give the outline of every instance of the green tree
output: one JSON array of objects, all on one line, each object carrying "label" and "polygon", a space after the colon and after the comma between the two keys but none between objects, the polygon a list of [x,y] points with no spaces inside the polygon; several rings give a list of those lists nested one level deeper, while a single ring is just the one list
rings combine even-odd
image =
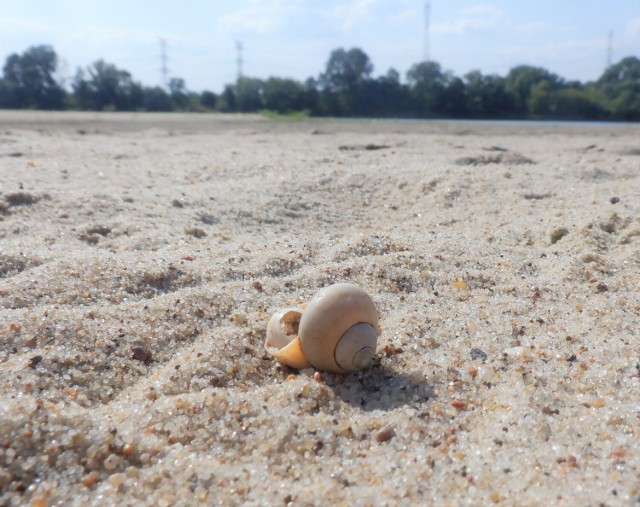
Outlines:
[{"label": "green tree", "polygon": [[361,115],[366,113],[369,107],[365,97],[368,91],[367,87],[371,81],[370,77],[373,70],[373,65],[366,53],[358,48],[353,48],[347,51],[342,48],[331,51],[324,73],[319,76],[319,85],[322,91],[321,96],[321,108],[330,114],[345,115]]},{"label": "green tree", "polygon": [[545,91],[549,93],[562,87],[562,80],[556,75],[543,68],[526,65],[521,65],[511,69],[506,78],[506,89],[514,95],[515,101],[515,108],[520,113],[533,112],[528,108],[531,105],[529,101],[533,91],[533,87],[544,81],[549,84],[538,86],[535,104],[539,106],[545,99],[540,94]]},{"label": "green tree", "polygon": [[432,115],[440,112],[447,85],[447,76],[443,73],[439,64],[432,61],[427,61],[414,64],[407,73],[407,81],[410,91],[413,108],[414,112],[420,115]]},{"label": "green tree", "polygon": [[407,113],[409,109],[409,100],[407,90],[400,82],[400,76],[397,70],[392,68],[387,71],[386,75],[380,77],[374,81],[371,81],[367,87],[368,93],[367,100],[371,105],[368,112],[369,115],[391,117],[396,116],[400,116]]},{"label": "green tree", "polygon": [[143,108],[147,111],[162,111],[167,112],[173,110],[174,105],[170,96],[162,87],[157,86],[155,87],[145,87],[143,90]]},{"label": "green tree", "polygon": [[82,109],[99,110],[135,110],[143,107],[144,95],[141,85],[133,81],[131,74],[127,71],[119,69],[114,65],[99,59],[85,70],[79,68],[73,86],[74,92],[77,102]]},{"label": "green tree", "polygon": [[319,114],[320,110],[320,95],[318,82],[314,77],[309,77],[304,83],[304,96],[303,103],[304,109],[309,111],[312,114]]},{"label": "green tree", "polygon": [[598,101],[596,95],[589,90],[581,89],[583,88],[573,87],[559,90],[553,93],[551,97],[551,111],[554,116],[567,119],[597,119],[606,117],[606,112],[602,106]]},{"label": "green tree", "polygon": [[553,92],[551,83],[548,80],[544,79],[532,85],[529,92],[529,96],[527,100],[527,110],[534,115],[539,116],[547,115],[553,112],[552,103],[552,96]]},{"label": "green tree", "polygon": [[305,104],[304,98],[305,92],[303,84],[292,79],[287,79],[272,77],[264,82],[263,91],[263,102],[266,109],[283,113],[294,111],[300,111],[304,109]]},{"label": "green tree", "polygon": [[640,119],[640,59],[633,57],[627,57],[617,63],[611,66],[606,70],[596,83],[597,88],[603,95],[605,99],[604,107],[617,118],[628,120],[633,120]]},{"label": "green tree", "polygon": [[325,71],[320,77],[320,83],[322,87],[334,92],[348,92],[354,90],[357,85],[369,78],[373,70],[373,65],[365,52],[358,48],[353,48],[347,51],[342,48],[339,48],[332,51],[328,60]]},{"label": "green tree", "polygon": [[359,48],[352,48],[347,52],[343,48],[333,49],[329,57],[326,68],[324,72],[320,77],[320,82],[323,87],[335,92],[339,92],[348,91],[352,89],[360,82],[369,78],[373,70],[373,65],[367,54]]},{"label": "green tree", "polygon": [[466,84],[467,111],[470,116],[484,118],[506,116],[512,115],[514,106],[513,97],[506,89],[505,78],[498,75],[484,75],[479,71],[472,71],[464,76]]},{"label": "green tree", "polygon": [[60,109],[64,107],[65,92],[53,77],[56,70],[58,61],[56,53],[50,45],[41,45],[29,48],[22,55],[12,54],[7,58],[3,71],[6,83],[5,90],[10,107],[23,108]]},{"label": "green tree", "polygon": [[15,97],[15,86],[5,79],[0,79],[0,108],[17,108]]},{"label": "green tree", "polygon": [[212,110],[216,109],[217,99],[216,94],[210,91],[204,90],[200,95],[200,104],[207,109]]},{"label": "green tree", "polygon": [[442,99],[442,103],[438,106],[438,111],[448,116],[457,117],[463,117],[467,111],[467,107],[466,86],[463,80],[455,76],[449,75],[447,80],[446,85]]},{"label": "green tree", "polygon": [[168,86],[171,98],[176,108],[182,110],[186,110],[188,103],[188,93],[186,87],[186,83],[184,79],[174,77],[169,80]]},{"label": "green tree", "polygon": [[226,85],[222,93],[216,103],[216,107],[219,111],[226,112],[232,112],[237,111],[236,94],[232,85]]},{"label": "green tree", "polygon": [[253,112],[263,109],[263,81],[257,78],[245,77],[240,77],[237,81],[235,87],[235,101],[237,110],[241,112]]}]

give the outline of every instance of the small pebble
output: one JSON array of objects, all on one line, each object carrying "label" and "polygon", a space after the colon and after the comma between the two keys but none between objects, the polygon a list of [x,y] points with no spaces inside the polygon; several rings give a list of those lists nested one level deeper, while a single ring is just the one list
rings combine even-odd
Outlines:
[{"label": "small pebble", "polygon": [[610,198],[610,203],[612,204],[616,204],[620,201],[619,197],[615,196]]},{"label": "small pebble", "polygon": [[397,347],[393,345],[388,344],[383,347],[382,352],[388,357],[403,353],[404,351],[401,347]]},{"label": "small pebble", "polygon": [[206,232],[202,229],[197,227],[185,227],[184,232],[188,235],[192,236],[198,239],[199,239],[203,238],[207,236]]},{"label": "small pebble", "polygon": [[29,361],[29,367],[34,368],[43,360],[43,356],[41,355],[36,355],[32,357],[31,357]]},{"label": "small pebble", "polygon": [[454,288],[458,289],[459,290],[468,290],[468,286],[466,282],[460,277],[456,277],[454,280],[453,284]]},{"label": "small pebble", "polygon": [[470,351],[470,354],[472,359],[479,359],[483,361],[486,361],[488,356],[487,355],[482,349],[473,347]]},{"label": "small pebble", "polygon": [[457,409],[461,410],[466,408],[467,407],[467,403],[461,400],[460,400],[455,399],[451,401],[451,406]]},{"label": "small pebble", "polygon": [[127,477],[125,473],[114,473],[108,477],[108,482],[113,485],[115,486],[119,486],[120,485],[126,481]]},{"label": "small pebble", "polygon": [[144,362],[145,364],[151,362],[152,358],[152,355],[148,348],[142,345],[134,345],[131,349],[133,359],[135,359]]},{"label": "small pebble", "polygon": [[231,314],[230,321],[236,325],[241,326],[246,325],[248,321],[248,316],[247,318],[246,314],[240,313],[236,313],[232,315]]},{"label": "small pebble", "polygon": [[110,471],[115,469],[119,462],[118,458],[115,454],[111,454],[105,458],[103,462],[103,465],[106,470]]},{"label": "small pebble", "polygon": [[375,441],[380,443],[385,442],[390,440],[396,436],[395,430],[390,426],[385,426],[376,432],[374,436]]}]

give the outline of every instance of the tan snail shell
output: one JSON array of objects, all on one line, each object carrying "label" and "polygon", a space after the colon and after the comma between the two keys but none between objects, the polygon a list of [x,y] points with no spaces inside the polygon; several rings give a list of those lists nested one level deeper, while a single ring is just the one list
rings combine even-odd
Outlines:
[{"label": "tan snail shell", "polygon": [[312,367],[319,370],[343,373],[366,368],[376,352],[377,339],[380,334],[377,312],[373,301],[369,295],[360,288],[352,284],[340,283],[320,289],[305,309],[287,308],[278,311],[271,318],[267,327],[266,350],[275,357],[286,364],[297,369]]}]

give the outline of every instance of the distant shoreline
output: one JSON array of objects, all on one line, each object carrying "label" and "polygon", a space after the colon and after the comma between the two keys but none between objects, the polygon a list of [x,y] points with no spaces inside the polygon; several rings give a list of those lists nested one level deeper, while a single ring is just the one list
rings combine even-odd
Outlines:
[{"label": "distant shoreline", "polygon": [[228,129],[249,127],[266,131],[299,131],[304,128],[321,129],[323,125],[340,130],[351,130],[367,126],[367,131],[383,133],[395,130],[453,133],[462,127],[470,128],[472,132],[483,135],[487,129],[491,132],[501,132],[509,136],[516,126],[519,133],[523,130],[538,131],[548,129],[591,131],[599,129],[627,129],[640,131],[640,122],[532,120],[454,119],[359,118],[347,118],[313,117],[297,120],[274,120],[258,114],[246,113],[221,113],[213,112],[203,113],[181,112],[124,112],[9,110],[0,110],[0,129],[34,129],[46,126],[92,131],[98,129],[105,129],[117,132],[137,131],[152,128],[176,128],[183,132],[220,132]]}]

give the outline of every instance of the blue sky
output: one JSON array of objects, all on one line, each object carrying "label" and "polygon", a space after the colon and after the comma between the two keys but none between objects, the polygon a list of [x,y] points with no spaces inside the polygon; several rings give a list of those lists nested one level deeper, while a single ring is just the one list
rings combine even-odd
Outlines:
[{"label": "blue sky", "polygon": [[[161,83],[160,38],[166,38],[169,76],[183,77],[189,89],[219,91],[236,77],[236,40],[243,42],[244,75],[266,78],[270,76],[291,77],[302,80],[322,72],[332,49],[360,47],[371,57],[375,75],[385,74],[391,66],[404,77],[411,65],[423,60],[425,0],[184,0],[179,3],[174,0],[0,0],[0,61],[3,65],[9,54],[23,51],[30,46],[45,43],[54,46],[62,62],[60,76],[70,81],[78,66],[85,66],[101,58],[131,72],[135,79],[149,86]],[[593,80],[601,74],[606,64],[609,32],[613,33],[612,56],[614,62],[628,55],[640,56],[640,0],[430,0],[430,57],[460,76],[473,69],[505,75],[511,67],[524,63],[542,66],[568,79]]]}]

